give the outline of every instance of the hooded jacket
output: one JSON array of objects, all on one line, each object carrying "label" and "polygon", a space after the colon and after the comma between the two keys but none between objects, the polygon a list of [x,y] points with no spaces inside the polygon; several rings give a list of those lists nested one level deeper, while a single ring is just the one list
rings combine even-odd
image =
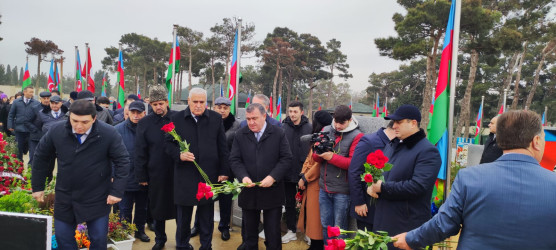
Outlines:
[{"label": "hooded jacket", "polygon": [[298,183],[299,179],[299,175],[301,171],[303,164],[309,152],[309,145],[305,145],[300,141],[300,137],[304,135],[311,134],[312,130],[312,127],[307,117],[302,114],[300,123],[297,125],[295,125],[289,116],[281,122],[283,123],[282,127],[284,130],[293,156],[291,164],[291,169],[285,177],[285,181]]}]

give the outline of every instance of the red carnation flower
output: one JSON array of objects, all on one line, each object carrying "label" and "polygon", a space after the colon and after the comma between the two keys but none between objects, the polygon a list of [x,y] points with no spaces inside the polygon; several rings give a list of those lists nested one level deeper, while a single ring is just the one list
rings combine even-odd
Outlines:
[{"label": "red carnation flower", "polygon": [[303,196],[300,192],[297,192],[295,196],[295,200],[298,202],[302,202]]},{"label": "red carnation flower", "polygon": [[174,122],[171,122],[167,124],[162,127],[161,130],[167,133],[168,133],[175,129],[175,127],[173,123]]},{"label": "red carnation flower", "polygon": [[204,193],[197,193],[196,196],[197,200],[199,201],[204,197]]},{"label": "red carnation flower", "polygon": [[7,151],[3,149],[1,151],[0,149],[0,153],[7,153]]},{"label": "red carnation flower", "polygon": [[18,156],[15,154],[11,154],[11,157],[16,158]]},{"label": "red carnation flower", "polygon": [[11,167],[6,168],[9,170],[7,171],[13,171],[13,168]]},{"label": "red carnation flower", "polygon": [[20,168],[16,171],[20,174],[22,174],[23,170],[23,168]]},{"label": "red carnation flower", "polygon": [[3,172],[4,171],[4,167],[2,165],[0,168],[0,172]]},{"label": "red carnation flower", "polygon": [[208,201],[208,199],[213,197],[214,196],[213,192],[209,192],[211,191],[205,193],[206,200],[207,199]]},{"label": "red carnation flower", "polygon": [[335,227],[327,226],[327,233],[329,238],[331,238],[338,237],[340,234],[340,229],[339,227]]},{"label": "red carnation flower", "polygon": [[388,159],[383,153],[381,150],[377,150],[374,152],[370,153],[367,157],[367,163],[374,166],[379,169],[382,169],[387,161],[388,161]]},{"label": "red carnation flower", "polygon": [[11,158],[7,155],[4,155],[3,158],[5,159],[9,159]]},{"label": "red carnation flower", "polygon": [[11,162],[6,163],[10,166],[13,166],[13,163]]},{"label": "red carnation flower", "polygon": [[370,174],[366,174],[364,177],[365,182],[368,183],[372,183],[373,181],[373,176]]},{"label": "red carnation flower", "polygon": [[4,183],[5,186],[9,186],[10,185],[10,181],[8,180],[7,179]]}]

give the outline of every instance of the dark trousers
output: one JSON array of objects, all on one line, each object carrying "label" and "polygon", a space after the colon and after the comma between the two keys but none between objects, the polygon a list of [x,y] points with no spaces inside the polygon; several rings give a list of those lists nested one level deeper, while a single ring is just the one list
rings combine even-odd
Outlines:
[{"label": "dark trousers", "polygon": [[29,140],[29,164],[33,165],[34,153],[36,148],[39,142],[40,141]]},{"label": "dark trousers", "polygon": [[297,192],[297,183],[289,182],[284,182],[285,186],[285,215],[287,228],[293,232],[296,232],[297,217],[296,204],[295,196]]},{"label": "dark trousers", "polygon": [[[225,230],[229,230],[230,228],[231,217],[232,205],[232,201],[233,195],[231,194],[227,194],[229,195],[219,195],[219,203],[220,221],[218,227],[218,229],[221,233]],[[194,224],[194,227],[198,229],[199,227],[198,213],[196,213]]]},{"label": "dark trousers", "polygon": [[165,220],[154,220],[154,225],[155,239],[155,243],[165,244],[167,240],[167,236],[165,230]]},{"label": "dark trousers", "polygon": [[[211,203],[197,206],[197,210],[199,225],[197,229],[199,231],[201,247],[200,248],[201,250],[212,249],[212,235],[214,227],[214,202],[210,201]],[[176,222],[177,226],[176,233],[176,249],[188,249],[191,232],[191,228],[190,228],[193,210],[193,206],[184,206],[176,205],[177,215]]]},{"label": "dark trousers", "polygon": [[[282,249],[281,236],[280,222],[281,216],[281,206],[276,208],[268,209],[263,210],[263,215],[265,238],[266,239],[265,244],[267,249],[272,250],[277,250]],[[261,210],[242,209],[242,216],[244,221],[245,229],[245,237],[244,241],[246,245],[246,250],[254,250],[258,249],[258,227],[260,220],[260,214]]]},{"label": "dark trousers", "polygon": [[[97,250],[106,249],[107,244],[108,224],[108,215],[86,222],[88,232],[88,236],[91,243],[89,249],[93,250]],[[70,223],[64,222],[56,219],[54,220],[56,231],[56,240],[58,245],[58,249],[65,249],[75,250],[77,249],[77,245],[75,237],[76,223]]]},{"label": "dark trousers", "polygon": [[28,132],[15,132],[16,140],[17,144],[18,152],[17,156],[19,160],[23,161],[23,155],[28,153],[29,149],[29,141],[30,133]]},{"label": "dark trousers", "polygon": [[142,190],[138,191],[125,191],[122,199],[119,204],[121,216],[121,218],[127,220],[125,221],[132,222],[132,216],[133,206],[135,203],[135,212],[133,218],[133,222],[136,226],[138,232],[144,232],[145,222],[146,224],[147,208],[147,199],[148,195],[146,190]]}]

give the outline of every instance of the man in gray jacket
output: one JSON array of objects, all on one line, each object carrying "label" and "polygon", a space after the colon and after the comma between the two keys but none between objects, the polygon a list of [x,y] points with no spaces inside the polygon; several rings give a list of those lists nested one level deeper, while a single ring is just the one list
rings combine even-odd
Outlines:
[{"label": "man in gray jacket", "polygon": [[[18,149],[18,158],[23,162],[23,154],[26,154],[30,150],[29,145],[29,140],[31,132],[33,132],[37,129],[33,123],[36,116],[35,108],[41,104],[39,102],[33,99],[34,93],[34,87],[26,87],[23,92],[23,96],[15,100],[12,105],[8,117],[8,130],[15,132]],[[34,149],[31,149],[30,154],[30,159],[34,153]]]}]

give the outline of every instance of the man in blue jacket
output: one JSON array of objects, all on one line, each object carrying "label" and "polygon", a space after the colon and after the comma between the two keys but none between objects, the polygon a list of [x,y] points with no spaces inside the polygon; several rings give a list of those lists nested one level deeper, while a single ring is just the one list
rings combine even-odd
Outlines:
[{"label": "man in blue jacket", "polygon": [[366,229],[372,232],[374,216],[375,208],[375,204],[371,204],[370,199],[371,198],[366,192],[367,188],[367,184],[361,180],[361,176],[364,172],[364,164],[368,155],[377,150],[383,150],[386,145],[390,143],[391,140],[395,138],[395,132],[392,127],[393,125],[393,121],[391,121],[386,128],[382,128],[373,133],[365,135],[361,138],[355,149],[348,171],[349,190],[351,203],[350,208],[350,215],[357,220],[357,227],[362,230]]},{"label": "man in blue jacket", "polygon": [[545,136],[539,115],[531,111],[507,111],[499,117],[497,123],[498,145],[504,153],[499,159],[493,162],[459,170],[446,203],[440,207],[438,214],[419,228],[396,236],[397,241],[394,246],[404,249],[418,248],[440,241],[461,231],[458,243],[458,249],[556,249],[556,222],[556,201],[554,193],[556,189],[556,174],[539,166],[545,147]]},{"label": "man in blue jacket", "polygon": [[428,141],[424,132],[419,126],[421,115],[417,107],[410,105],[402,105],[392,114],[384,118],[394,121],[393,127],[397,138],[385,147],[384,153],[389,159],[389,163],[393,164],[393,168],[384,174],[385,182],[379,181],[368,188],[369,194],[377,199],[373,231],[386,231],[389,235],[393,235],[411,230],[418,227],[431,218],[430,203],[433,187],[441,165],[441,159],[437,148]]},{"label": "man in blue jacket", "polygon": [[[8,117],[8,130],[15,133],[18,150],[18,157],[22,162],[24,153],[25,155],[30,149],[29,144],[30,138],[30,134],[36,130],[37,130],[33,122],[36,116],[36,109],[40,104],[39,102],[33,99],[34,93],[34,87],[26,87],[23,91],[23,96],[15,100],[14,101],[10,109]],[[30,159],[34,152],[34,148],[29,152]]]},{"label": "man in blue jacket", "polygon": [[115,126],[116,131],[121,135],[125,146],[130,156],[130,162],[131,162],[124,195],[119,205],[121,212],[121,218],[131,223],[132,219],[132,211],[135,203],[135,212],[133,218],[133,222],[137,227],[137,231],[135,234],[135,238],[137,238],[144,242],[149,242],[150,238],[144,232],[147,214],[148,193],[147,186],[140,185],[135,176],[135,151],[136,131],[138,122],[146,115],[144,102],[136,101],[129,104],[129,118],[123,122]]}]

